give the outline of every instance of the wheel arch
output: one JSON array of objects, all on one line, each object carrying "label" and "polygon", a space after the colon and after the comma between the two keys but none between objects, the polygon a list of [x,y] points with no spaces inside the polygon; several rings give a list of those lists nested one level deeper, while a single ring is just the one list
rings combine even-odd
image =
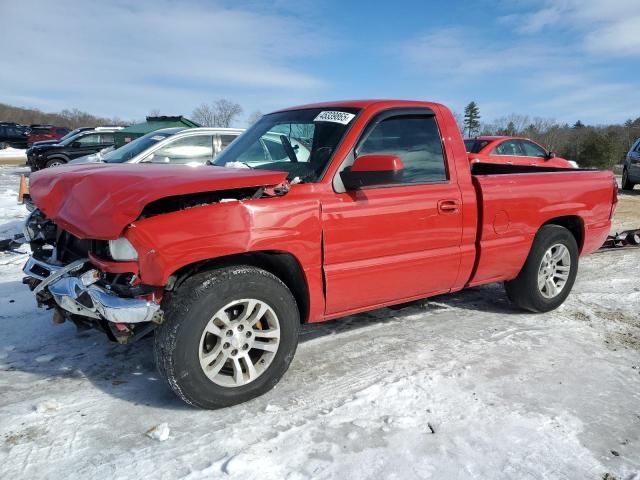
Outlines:
[{"label": "wheel arch", "polygon": [[273,250],[258,251],[234,254],[196,262],[183,266],[172,274],[173,281],[171,285],[171,289],[177,288],[189,277],[199,272],[225,267],[247,265],[263,269],[271,273],[281,280],[292,293],[298,307],[301,323],[307,323],[309,316],[310,298],[308,282],[300,262],[294,255],[288,252]]},{"label": "wheel arch", "polygon": [[579,251],[581,252],[584,244],[585,228],[583,219],[579,216],[575,215],[571,215],[567,216],[559,216],[546,221],[540,228],[546,225],[557,225],[566,228],[574,237],[578,246]]},{"label": "wheel arch", "polygon": [[44,159],[44,163],[45,165],[52,160],[61,160],[67,164],[70,160],[66,155],[58,153],[53,154],[49,155]]}]

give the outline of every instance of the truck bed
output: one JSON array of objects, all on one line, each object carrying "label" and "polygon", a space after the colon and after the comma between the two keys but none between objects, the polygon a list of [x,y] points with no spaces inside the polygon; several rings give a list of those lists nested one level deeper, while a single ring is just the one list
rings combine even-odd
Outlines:
[{"label": "truck bed", "polygon": [[494,281],[514,279],[523,266],[540,225],[547,223],[556,223],[569,228],[577,237],[581,255],[589,254],[601,246],[610,231],[612,210],[611,206],[614,193],[614,181],[612,172],[582,169],[568,169],[475,163],[472,167],[472,180],[478,196],[478,232],[476,244],[477,260],[467,286],[471,286]]}]

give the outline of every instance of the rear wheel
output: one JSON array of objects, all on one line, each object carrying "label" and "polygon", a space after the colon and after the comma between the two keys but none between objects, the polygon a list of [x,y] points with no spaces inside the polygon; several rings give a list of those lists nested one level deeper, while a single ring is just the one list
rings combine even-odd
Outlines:
[{"label": "rear wheel", "polygon": [[61,166],[67,163],[63,160],[58,158],[57,158],[47,161],[46,166],[46,168]]},{"label": "rear wheel", "polygon": [[165,303],[165,320],[157,330],[155,340],[155,355],[158,368],[174,392],[187,403],[202,408],[220,408],[244,402],[262,394],[273,388],[287,370],[295,352],[298,340],[299,314],[296,302],[288,288],[275,276],[263,270],[249,266],[224,268],[197,275],[187,280]]},{"label": "rear wheel", "polygon": [[630,181],[628,175],[628,171],[626,168],[623,170],[622,179],[622,190],[633,190],[635,184]]},{"label": "rear wheel", "polygon": [[577,274],[579,253],[577,243],[572,233],[564,227],[556,225],[545,225],[539,231],[536,236],[531,250],[523,268],[519,274],[514,280],[505,282],[505,289],[512,302],[521,308],[536,312],[546,312],[554,309],[562,304],[572,289]]}]

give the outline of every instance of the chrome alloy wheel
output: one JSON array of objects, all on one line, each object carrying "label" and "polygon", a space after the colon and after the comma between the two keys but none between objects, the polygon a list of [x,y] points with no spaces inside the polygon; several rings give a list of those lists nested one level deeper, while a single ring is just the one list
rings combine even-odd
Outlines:
[{"label": "chrome alloy wheel", "polygon": [[215,384],[225,387],[239,387],[252,382],[265,372],[275,357],[280,343],[280,328],[277,316],[271,307],[265,302],[255,299],[240,299],[232,302],[223,307],[209,320],[202,334],[199,346],[199,358],[201,367],[206,376]]},{"label": "chrome alloy wheel", "polygon": [[567,282],[571,269],[571,257],[568,248],[562,244],[555,244],[548,249],[543,256],[538,273],[538,288],[543,297],[550,299],[555,297],[560,294]]}]

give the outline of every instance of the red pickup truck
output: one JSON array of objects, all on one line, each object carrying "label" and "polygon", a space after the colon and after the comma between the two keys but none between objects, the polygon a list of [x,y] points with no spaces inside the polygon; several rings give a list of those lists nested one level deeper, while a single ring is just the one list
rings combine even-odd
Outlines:
[{"label": "red pickup truck", "polygon": [[32,174],[30,191],[36,208],[23,229],[33,252],[24,268],[25,280],[41,305],[54,308],[54,322],[69,321],[103,330],[113,340],[129,343],[155,330],[155,355],[158,368],[176,394],[192,405],[211,409],[240,403],[270,390],[285,373],[297,348],[299,323],[321,321],[492,282],[505,282],[506,292],[515,305],[537,313],[554,309],[567,298],[576,277],[579,256],[595,251],[608,236],[618,190],[611,172],[477,163],[470,167],[463,140],[449,109],[437,103],[386,100],[336,102],[296,107],[265,115],[215,159],[213,165],[196,168],[166,165],[85,165],[66,168],[64,175],[50,169]]}]

